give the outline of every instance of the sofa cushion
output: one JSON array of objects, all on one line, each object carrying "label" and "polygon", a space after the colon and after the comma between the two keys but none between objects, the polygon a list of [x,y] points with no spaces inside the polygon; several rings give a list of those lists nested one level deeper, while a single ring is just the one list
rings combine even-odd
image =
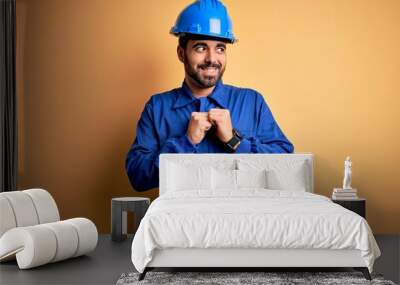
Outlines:
[{"label": "sofa cushion", "polygon": [[7,198],[6,198],[0,194],[0,238],[6,232],[11,229],[16,227],[17,226],[13,210],[10,203]]},{"label": "sofa cushion", "polygon": [[20,269],[27,269],[81,255],[85,254],[91,251],[96,247],[98,239],[98,235],[96,227],[90,220],[83,218],[72,219],[45,224],[41,224],[33,226],[19,227],[8,230],[0,239],[0,261],[13,259],[16,255],[17,262]]}]

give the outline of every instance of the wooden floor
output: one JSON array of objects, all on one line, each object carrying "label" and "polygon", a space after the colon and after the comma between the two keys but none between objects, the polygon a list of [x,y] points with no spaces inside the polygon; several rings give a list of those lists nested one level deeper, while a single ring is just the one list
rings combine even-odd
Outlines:
[{"label": "wooden floor", "polygon": [[[17,284],[115,284],[121,274],[125,272],[135,271],[130,258],[130,253],[132,237],[123,242],[117,243],[111,241],[109,235],[100,235],[98,245],[95,251],[91,253],[87,256],[83,256],[27,270],[19,270],[15,261],[0,264],[0,285]],[[382,252],[382,256],[376,262],[374,268],[374,272],[384,274],[385,278],[393,281],[398,284],[400,277],[400,235],[377,235],[376,239]]]}]

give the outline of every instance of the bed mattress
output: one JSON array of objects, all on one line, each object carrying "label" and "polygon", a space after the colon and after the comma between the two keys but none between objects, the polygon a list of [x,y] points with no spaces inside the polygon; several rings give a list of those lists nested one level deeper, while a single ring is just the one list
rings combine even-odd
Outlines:
[{"label": "bed mattress", "polygon": [[156,250],[169,249],[276,249],[320,249],[343,250],[359,250],[367,268],[372,272],[374,260],[379,256],[380,252],[369,226],[364,218],[334,203],[326,197],[308,192],[255,189],[243,189],[239,191],[231,191],[228,190],[210,193],[196,191],[172,192],[163,195],[154,200],[140,224],[132,243],[132,250],[131,254],[133,265],[141,273],[153,258]]}]

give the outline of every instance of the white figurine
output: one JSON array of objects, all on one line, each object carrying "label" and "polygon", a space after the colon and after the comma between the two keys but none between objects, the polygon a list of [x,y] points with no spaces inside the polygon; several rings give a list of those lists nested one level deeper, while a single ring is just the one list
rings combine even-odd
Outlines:
[{"label": "white figurine", "polygon": [[351,185],[352,175],[352,164],[351,160],[349,156],[347,156],[344,165],[344,174],[343,185],[343,189],[352,189]]}]

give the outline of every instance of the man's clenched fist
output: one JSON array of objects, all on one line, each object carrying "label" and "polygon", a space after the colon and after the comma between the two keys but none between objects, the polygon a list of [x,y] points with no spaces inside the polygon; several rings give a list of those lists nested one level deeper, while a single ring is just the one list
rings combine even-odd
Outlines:
[{"label": "man's clenched fist", "polygon": [[229,109],[222,109],[214,108],[209,110],[209,112],[192,112],[192,113],[188,128],[187,133],[189,139],[193,144],[197,144],[201,142],[204,138],[208,130],[213,126],[215,126],[215,133],[219,140],[225,143],[229,141],[232,137],[233,132],[232,131],[233,129]]},{"label": "man's clenched fist", "polygon": [[194,144],[198,144],[202,141],[205,136],[206,132],[210,129],[212,125],[209,120],[208,117],[209,116],[207,112],[192,112],[191,117],[187,131],[187,135],[190,141]]},{"label": "man's clenched fist", "polygon": [[227,109],[221,109],[213,108],[215,109],[210,109],[208,113],[208,119],[211,123],[212,125],[216,126],[216,135],[223,143],[227,143],[233,136],[233,129],[229,110]]}]

